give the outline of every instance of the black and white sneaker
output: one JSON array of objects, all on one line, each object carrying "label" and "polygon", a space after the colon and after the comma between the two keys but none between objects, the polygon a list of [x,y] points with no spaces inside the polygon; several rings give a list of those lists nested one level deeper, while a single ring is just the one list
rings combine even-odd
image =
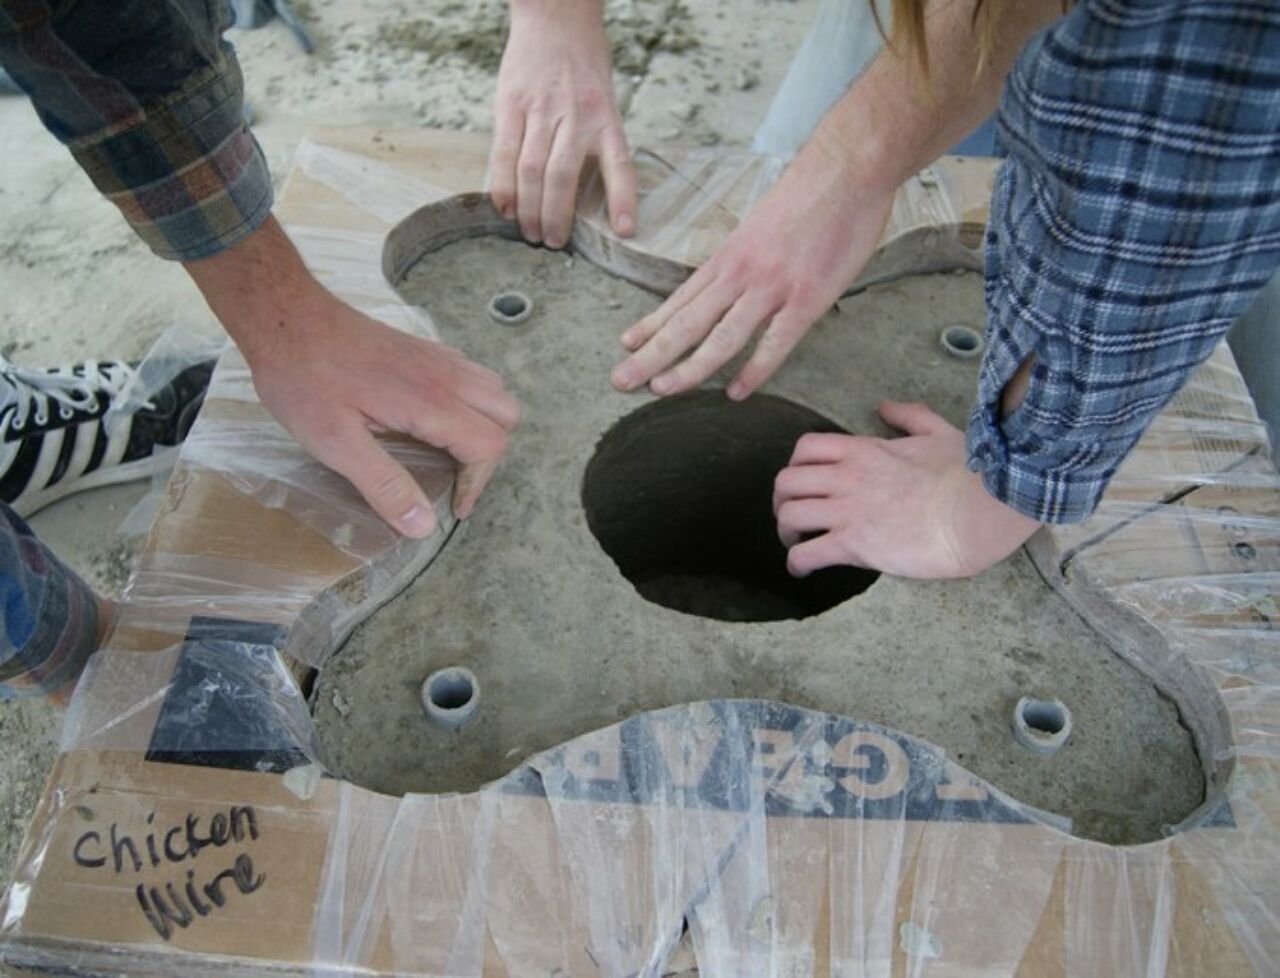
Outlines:
[{"label": "black and white sneaker", "polygon": [[92,361],[44,370],[20,368],[0,355],[0,498],[24,518],[68,495],[82,490],[143,478],[166,467],[194,421],[207,388],[214,361],[208,360],[189,366],[135,409],[124,403],[125,393],[134,375],[134,368],[125,363]]},{"label": "black and white sneaker", "polygon": [[0,95],[20,95],[24,94],[23,90],[3,68],[0,68]]}]

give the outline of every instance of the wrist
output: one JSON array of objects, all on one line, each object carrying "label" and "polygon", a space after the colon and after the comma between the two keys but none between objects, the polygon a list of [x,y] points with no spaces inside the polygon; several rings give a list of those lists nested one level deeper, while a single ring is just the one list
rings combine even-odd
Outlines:
[{"label": "wrist", "polygon": [[970,566],[969,573],[977,573],[1006,558],[1024,544],[1044,524],[1005,503],[992,494],[980,473],[970,471],[965,468],[966,483],[956,528],[958,548],[964,562]]},{"label": "wrist", "polygon": [[829,174],[843,186],[859,192],[864,196],[892,196],[910,173],[903,170],[899,159],[895,158],[887,141],[873,127],[855,131],[837,114],[829,113],[797,158],[807,157],[815,169]]},{"label": "wrist", "polygon": [[513,26],[519,21],[532,20],[549,21],[558,24],[569,23],[579,25],[584,24],[596,26],[603,31],[603,13],[601,0],[510,0],[510,13]]},{"label": "wrist", "polygon": [[[846,228],[869,226],[873,222],[887,220],[897,191],[897,184],[878,179],[857,159],[841,151],[839,144],[818,132],[793,160],[784,175],[790,194],[798,195],[823,215],[823,222],[832,221]],[[882,228],[877,227],[874,232],[877,238]]]},{"label": "wrist", "polygon": [[311,275],[283,229],[274,218],[270,218],[258,230],[231,248],[212,257],[184,263],[184,267],[202,293],[211,309],[240,349],[251,366],[290,346],[300,330],[304,331],[312,317],[301,312],[327,294]]}]

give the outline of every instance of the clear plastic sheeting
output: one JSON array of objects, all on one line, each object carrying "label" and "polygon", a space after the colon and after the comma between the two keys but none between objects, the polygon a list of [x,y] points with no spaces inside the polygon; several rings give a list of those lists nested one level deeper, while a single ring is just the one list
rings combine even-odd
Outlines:
[{"label": "clear plastic sheeting", "polygon": [[[1280,968],[1280,888],[1275,873],[1280,864],[1280,685],[1280,487],[1265,426],[1259,419],[1225,345],[1197,373],[1153,425],[1118,474],[1098,510],[1088,521],[1033,541],[1032,554],[1047,577],[1105,632],[1121,615],[1136,616],[1160,638],[1120,650],[1177,702],[1196,739],[1210,777],[1207,803],[1167,843],[1072,866],[1068,883],[1096,892],[1098,906],[1129,917],[1132,937],[1126,946],[1094,940],[1067,948],[1082,975],[1093,962],[1107,962],[1096,973],[1138,974],[1175,972],[1174,956],[1223,944],[1219,935],[1180,933],[1172,920],[1185,902],[1213,901],[1220,908],[1242,958],[1237,970],[1206,966],[1200,973],[1276,973]],[[1135,860],[1147,879],[1134,877]]]},{"label": "clear plastic sheeting", "polygon": [[[709,258],[760,197],[772,186],[786,166],[781,157],[738,150],[700,149],[666,152],[639,147],[633,152],[639,189],[635,235],[627,243],[636,249],[695,267]],[[595,200],[598,194],[601,210],[580,209],[578,219],[607,226],[602,179],[598,173],[594,175],[586,199]]]},{"label": "clear plastic sheeting", "polygon": [[343,199],[377,218],[388,226],[400,220],[416,208],[449,195],[445,189],[416,175],[368,156],[306,139],[299,146],[295,159],[295,167],[340,194]]},{"label": "clear plastic sheeting", "polygon": [[162,333],[137,365],[129,382],[118,398],[114,399],[105,420],[108,425],[114,423],[116,417],[133,414],[152,400],[156,393],[170,383],[183,371],[199,363],[215,359],[229,346],[225,335],[212,333],[204,334],[187,329],[171,327]]},{"label": "clear plastic sheeting", "polygon": [[[1157,420],[1090,521],[1038,534],[1030,548],[1040,570],[1104,634],[1143,637],[1116,647],[1176,701],[1205,761],[1210,793],[1194,816],[1161,841],[1123,849],[1082,840],[907,733],[775,703],[719,700],[644,714],[550,750],[475,793],[388,797],[322,775],[306,683],[352,627],[429,563],[446,540],[399,541],[340,480],[310,460],[262,410],[239,356],[224,354],[202,416],[187,443],[106,649],[93,659],[73,698],[60,753],[0,911],[0,960],[8,966],[79,975],[660,976],[675,973],[730,976],[1012,976],[1028,977],[1280,975],[1280,487],[1265,435],[1224,347]],[[431,187],[458,194],[482,183],[484,152],[453,135],[449,154],[421,132],[398,136],[394,161],[360,134],[310,144],[285,195],[286,219],[321,280],[406,329],[426,332],[430,322],[382,283],[379,242]],[[759,156],[657,154],[666,164],[643,170],[641,215],[650,260],[689,261],[693,239],[660,228],[698,210],[736,215],[767,178]],[[392,449],[425,482],[447,528],[452,469],[438,453],[405,442]],[[932,212],[955,241],[977,219],[963,166],[942,178],[948,208]],[[926,181],[902,206],[924,215],[936,190]],[[698,205],[690,177],[731,199]]]},{"label": "clear plastic sheeting", "polygon": [[[178,628],[193,613],[274,624],[292,630],[292,658],[318,668],[354,625],[418,574],[444,543],[453,525],[451,499],[455,463],[443,452],[407,438],[385,436],[381,445],[426,488],[440,528],[424,546],[405,540],[370,509],[348,481],[314,460],[260,405],[244,358],[231,346],[222,359],[207,396],[207,404],[183,446],[181,463],[159,505],[159,515],[181,540],[147,547],[124,594],[133,619]],[[437,186],[364,157],[303,140],[295,169],[339,194],[337,205],[322,206],[318,212],[340,214],[337,228],[289,222],[289,234],[316,280],[353,307],[400,330],[436,341],[439,336],[425,311],[403,302],[380,272],[383,241],[394,220],[447,193]],[[206,351],[209,343],[166,333],[139,372],[138,398],[167,378],[159,370]],[[270,535],[237,519],[233,511],[247,499],[278,514]],[[198,507],[197,525],[185,523],[183,500],[188,491],[217,500]],[[199,539],[199,548],[187,550],[187,538]]]},{"label": "clear plastic sheeting", "polygon": [[[785,170],[785,157],[740,150],[667,148],[655,150],[640,147],[633,152],[638,190],[637,229],[633,236],[621,242],[610,233],[604,184],[598,172],[589,178],[582,192],[571,247],[616,274],[661,292],[671,291],[693,268],[708,260]],[[964,268],[982,269],[982,234],[997,161],[974,158],[944,157],[900,186],[881,238],[881,246],[848,291],[852,292],[908,274]]]},{"label": "clear plastic sheeting", "polygon": [[[402,537],[373,513],[349,482],[301,450],[292,437],[271,417],[249,400],[251,383],[247,369],[234,353],[220,371],[211,395],[218,401],[193,429],[183,450],[184,462],[196,468],[219,473],[238,492],[264,506],[287,511],[291,517],[322,533],[330,543],[357,559],[379,554],[398,545]],[[391,457],[414,475],[428,490],[429,500],[447,526],[450,516],[450,494],[455,463],[448,455],[408,438],[386,437],[380,442]],[[232,403],[254,404],[251,410],[234,410]],[[253,451],[242,451],[249,444]]]}]

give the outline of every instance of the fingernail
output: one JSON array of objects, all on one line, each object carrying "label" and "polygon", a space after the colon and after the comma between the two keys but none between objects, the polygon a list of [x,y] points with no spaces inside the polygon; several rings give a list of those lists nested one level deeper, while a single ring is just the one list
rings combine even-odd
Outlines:
[{"label": "fingernail", "polygon": [[743,399],[746,394],[745,385],[737,381],[733,381],[729,386],[727,390],[727,394],[730,399],[737,401]]},{"label": "fingernail", "polygon": [[667,375],[662,375],[651,380],[650,387],[653,392],[662,395],[670,393],[674,389],[675,383],[673,378]]},{"label": "fingernail", "polygon": [[620,214],[617,219],[617,231],[620,235],[629,236],[634,232],[634,218],[629,214]]},{"label": "fingernail", "polygon": [[620,338],[623,346],[629,349],[633,347],[636,338],[634,333],[630,329],[622,334]]},{"label": "fingernail", "polygon": [[631,372],[625,368],[619,367],[614,370],[611,375],[611,379],[614,386],[621,390],[628,390],[633,386],[634,382],[633,376]]},{"label": "fingernail", "polygon": [[406,512],[398,521],[402,530],[406,535],[417,538],[421,538],[430,534],[435,529],[435,523],[432,513],[423,506],[417,505]]},{"label": "fingernail", "polygon": [[549,248],[558,250],[564,246],[564,242],[557,236],[547,236],[545,243]]}]

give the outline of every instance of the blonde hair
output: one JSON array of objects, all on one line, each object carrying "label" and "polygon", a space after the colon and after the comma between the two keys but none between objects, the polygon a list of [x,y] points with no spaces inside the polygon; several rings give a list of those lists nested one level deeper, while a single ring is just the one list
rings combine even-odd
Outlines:
[{"label": "blonde hair", "polygon": [[[889,48],[901,57],[913,57],[927,89],[929,76],[929,63],[925,11],[928,0],[890,0],[892,30],[885,32],[877,0],[868,0],[876,25]],[[996,43],[998,26],[1002,16],[1017,0],[975,0],[971,20],[971,27],[977,39],[977,59],[975,74],[980,74],[988,64]],[[1064,14],[1074,0],[1062,0],[1061,8]]]}]

